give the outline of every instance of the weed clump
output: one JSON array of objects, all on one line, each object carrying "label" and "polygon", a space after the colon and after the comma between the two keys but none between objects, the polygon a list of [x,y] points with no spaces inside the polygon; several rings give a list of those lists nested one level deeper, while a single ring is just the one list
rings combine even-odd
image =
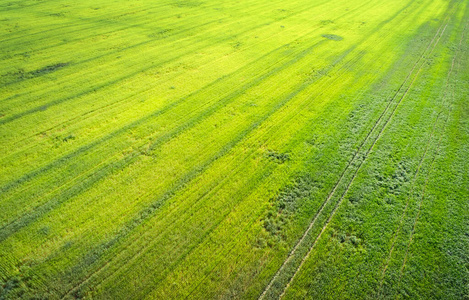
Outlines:
[{"label": "weed clump", "polygon": [[290,160],[290,155],[287,153],[280,153],[275,151],[269,150],[266,152],[266,156],[268,159],[280,164],[282,164]]},{"label": "weed clump", "polygon": [[[391,176],[384,176],[378,173],[375,176],[378,186],[385,190],[388,195],[392,195],[397,196],[401,193],[402,186],[409,182],[411,178],[411,176],[409,168],[404,162],[400,162],[397,166],[396,170],[394,172]],[[391,200],[392,203],[392,199]]]},{"label": "weed clump", "polygon": [[49,298],[44,295],[38,295],[34,289],[32,289],[32,282],[38,281],[38,278],[33,271],[32,267],[36,264],[31,261],[24,260],[17,265],[17,273],[13,274],[8,277],[0,278],[0,299],[42,299]]},{"label": "weed clump", "polygon": [[342,232],[337,232],[336,230],[332,230],[331,233],[331,237],[336,240],[336,242],[343,245],[344,246],[352,246],[353,248],[362,247],[364,246],[363,240],[355,235],[350,233]]},{"label": "weed clump", "polygon": [[34,71],[27,73],[28,75],[32,77],[36,77],[42,75],[54,72],[65,67],[69,65],[69,63],[57,63],[59,64],[50,65]]},{"label": "weed clump", "polygon": [[337,35],[331,34],[324,34],[320,36],[322,36],[322,37],[330,40],[339,41],[343,40],[343,37]]},{"label": "weed clump", "polygon": [[335,22],[331,20],[321,20],[320,23],[321,27],[332,24]]},{"label": "weed clump", "polygon": [[76,136],[75,138],[75,135],[72,134],[67,136],[62,139],[63,142],[67,142],[71,140],[75,140]]},{"label": "weed clump", "polygon": [[9,81],[18,81],[22,80],[31,79],[37,77],[54,72],[63,68],[69,65],[69,63],[58,63],[53,65],[49,65],[39,69],[33,71],[27,72],[23,69],[18,69],[17,71],[8,73],[3,75],[2,77],[6,77],[8,82]]},{"label": "weed clump", "polygon": [[289,225],[295,214],[298,210],[301,203],[311,195],[311,190],[315,183],[308,175],[295,180],[294,183],[289,185],[275,197],[270,200],[271,206],[262,221],[263,232],[257,240],[257,245],[259,248],[272,247],[282,241],[286,240],[286,233]]}]

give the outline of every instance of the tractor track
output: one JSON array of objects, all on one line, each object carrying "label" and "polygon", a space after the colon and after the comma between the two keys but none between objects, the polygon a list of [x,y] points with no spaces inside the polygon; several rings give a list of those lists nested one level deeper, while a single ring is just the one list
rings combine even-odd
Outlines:
[{"label": "tractor track", "polygon": [[[301,246],[316,223],[317,219],[322,216],[322,212],[333,197],[340,185],[347,172],[356,161],[359,156],[361,150],[369,139],[377,127],[381,124],[384,117],[394,103],[395,105],[386,121],[384,121],[384,125],[378,134],[356,169],[349,183],[337,202],[325,224],[322,228],[319,234],[310,247],[308,252],[303,258],[290,279],[279,298],[282,298],[294,278],[312,251],[317,241],[325,230],[340,205],[367,157],[380,137],[389,122],[392,118],[401,102],[407,94],[421,70],[423,63],[421,63],[418,71],[404,93],[395,104],[395,100],[399,94],[411,77],[414,71],[425,56],[426,53],[440,33],[442,26],[440,26],[433,38],[415,63],[405,79],[390,101],[361,144],[353,157],[349,162],[336,183],[334,187],[316,214],[303,235],[289,254],[287,258],[259,297],[259,300],[264,298],[272,286],[275,281],[280,275],[288,264],[294,257],[296,253]],[[444,31],[440,34],[440,38]],[[437,42],[440,41],[438,37]],[[435,43],[434,48],[437,43]]]}]

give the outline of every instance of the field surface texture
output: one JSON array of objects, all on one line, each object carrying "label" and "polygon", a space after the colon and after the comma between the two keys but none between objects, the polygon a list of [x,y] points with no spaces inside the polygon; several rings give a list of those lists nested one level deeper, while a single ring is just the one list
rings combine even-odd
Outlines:
[{"label": "field surface texture", "polygon": [[469,0],[132,0],[1,0],[0,5],[0,299],[469,299]]}]

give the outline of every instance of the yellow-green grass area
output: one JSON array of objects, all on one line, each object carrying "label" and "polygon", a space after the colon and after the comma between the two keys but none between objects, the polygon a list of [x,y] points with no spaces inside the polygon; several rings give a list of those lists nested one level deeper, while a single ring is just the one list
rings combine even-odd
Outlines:
[{"label": "yellow-green grass area", "polygon": [[378,0],[218,1],[209,0],[109,1],[33,0],[0,2],[0,299],[280,299],[446,298],[461,299],[469,296],[469,36],[469,2],[460,0]]}]

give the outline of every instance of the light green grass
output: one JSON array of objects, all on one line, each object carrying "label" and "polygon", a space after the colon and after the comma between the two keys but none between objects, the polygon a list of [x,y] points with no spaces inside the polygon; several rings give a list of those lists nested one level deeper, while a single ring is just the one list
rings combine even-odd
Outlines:
[{"label": "light green grass", "polygon": [[0,86],[0,299],[30,298],[167,299],[257,299],[285,299],[440,298],[462,299],[469,296],[468,133],[468,29],[469,5],[464,1],[429,0],[365,1],[324,0],[304,1],[194,1],[44,1],[11,1],[0,4]]}]

